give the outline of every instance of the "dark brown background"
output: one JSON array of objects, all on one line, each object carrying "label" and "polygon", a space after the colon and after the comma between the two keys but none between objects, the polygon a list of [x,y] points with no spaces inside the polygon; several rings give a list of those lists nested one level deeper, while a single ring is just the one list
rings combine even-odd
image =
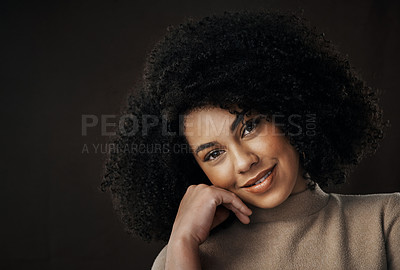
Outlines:
[{"label": "dark brown background", "polygon": [[[90,129],[87,136],[81,135],[81,118],[83,114],[105,115],[118,113],[127,93],[141,74],[145,57],[156,40],[160,38],[168,25],[181,23],[187,16],[199,17],[228,10],[271,8],[301,13],[340,48],[370,85],[383,90],[382,105],[392,126],[376,155],[365,160],[352,176],[349,184],[337,191],[345,193],[371,193],[400,191],[399,164],[400,127],[399,112],[399,53],[400,43],[399,18],[400,10],[397,1],[366,0],[350,1],[323,1],[319,0],[297,1],[218,0],[210,1],[89,1],[82,3],[55,1],[39,3],[15,1],[1,3],[1,113],[2,158],[1,165],[1,257],[0,266],[6,266],[10,269],[149,269],[162,244],[149,244],[128,237],[112,208],[109,196],[98,191],[104,155],[94,152],[90,144],[106,144],[108,137],[101,136],[100,127]],[[81,153],[85,143],[89,146],[90,153]]]}]

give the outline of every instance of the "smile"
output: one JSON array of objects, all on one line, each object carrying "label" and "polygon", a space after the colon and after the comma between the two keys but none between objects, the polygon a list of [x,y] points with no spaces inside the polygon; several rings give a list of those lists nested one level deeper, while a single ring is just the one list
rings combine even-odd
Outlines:
[{"label": "smile", "polygon": [[273,171],[269,171],[265,176],[252,185],[250,186],[253,186],[259,184],[265,180],[272,172]]},{"label": "smile", "polygon": [[277,164],[276,164],[271,168],[266,170],[260,173],[255,177],[247,182],[242,188],[247,191],[249,192],[256,193],[262,193],[268,190],[270,187],[272,183],[272,179],[275,174],[275,168]]}]

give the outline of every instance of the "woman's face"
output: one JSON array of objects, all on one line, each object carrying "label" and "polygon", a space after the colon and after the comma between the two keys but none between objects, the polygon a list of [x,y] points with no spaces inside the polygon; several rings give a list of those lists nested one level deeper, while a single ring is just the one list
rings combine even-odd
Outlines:
[{"label": "woman's face", "polygon": [[243,121],[237,121],[237,126],[233,125],[238,116],[220,108],[213,107],[194,111],[185,116],[185,135],[196,160],[213,185],[226,189],[236,194],[244,201],[260,208],[271,208],[277,206],[287,199],[289,195],[300,192],[306,189],[306,183],[302,176],[302,170],[299,164],[299,157],[297,152],[277,127],[272,123],[267,121],[259,115],[255,114],[244,117]]}]

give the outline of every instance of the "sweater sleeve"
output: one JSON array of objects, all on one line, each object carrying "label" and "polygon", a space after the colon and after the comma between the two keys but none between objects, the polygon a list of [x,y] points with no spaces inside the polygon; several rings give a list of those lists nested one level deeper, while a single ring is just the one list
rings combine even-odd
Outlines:
[{"label": "sweater sleeve", "polygon": [[166,254],[167,248],[167,244],[160,252],[153,263],[151,270],[164,270],[165,268]]},{"label": "sweater sleeve", "polygon": [[394,193],[390,198],[388,202],[387,209],[385,217],[386,218],[385,225],[386,248],[387,252],[387,265],[389,270],[400,270],[400,193]]}]

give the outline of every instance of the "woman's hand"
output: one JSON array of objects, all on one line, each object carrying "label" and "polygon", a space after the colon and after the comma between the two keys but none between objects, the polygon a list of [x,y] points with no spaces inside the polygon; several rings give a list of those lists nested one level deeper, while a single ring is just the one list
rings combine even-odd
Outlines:
[{"label": "woman's hand", "polygon": [[247,224],[250,222],[249,215],[251,215],[251,211],[242,201],[238,196],[231,192],[221,188],[213,186],[209,186],[204,184],[194,185],[189,186],[180,204],[178,212],[172,230],[171,237],[181,237],[188,238],[194,241],[199,245],[205,241],[209,234],[210,230],[220,224],[229,217],[229,210],[233,211],[242,223]]},{"label": "woman's hand", "polygon": [[168,245],[166,266],[175,269],[199,269],[198,246],[206,240],[211,230],[229,217],[229,210],[233,211],[240,221],[247,225],[250,221],[249,216],[252,212],[241,200],[238,196],[231,192],[218,187],[201,184],[199,185],[193,185],[189,186],[180,204],[179,209],[173,227]]}]

